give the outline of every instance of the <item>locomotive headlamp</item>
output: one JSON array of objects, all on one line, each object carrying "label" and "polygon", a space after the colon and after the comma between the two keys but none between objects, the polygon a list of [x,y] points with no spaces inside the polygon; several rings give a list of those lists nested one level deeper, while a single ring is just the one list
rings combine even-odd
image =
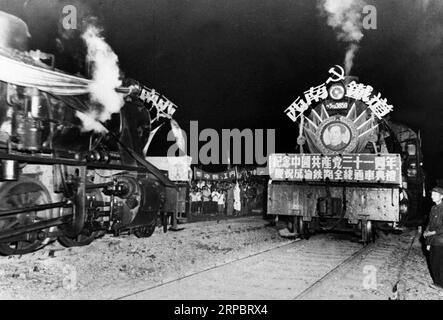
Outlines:
[{"label": "locomotive headlamp", "polygon": [[341,83],[335,83],[331,85],[328,91],[329,93],[330,98],[331,98],[334,100],[341,100],[345,95],[346,91],[345,86]]}]

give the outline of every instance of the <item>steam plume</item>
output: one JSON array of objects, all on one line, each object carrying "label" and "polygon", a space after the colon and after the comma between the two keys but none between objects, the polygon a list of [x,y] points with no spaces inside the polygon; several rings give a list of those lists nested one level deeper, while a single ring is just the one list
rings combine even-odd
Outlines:
[{"label": "steam plume", "polygon": [[345,69],[346,75],[349,75],[353,65],[353,61],[356,53],[358,51],[359,47],[356,43],[351,43],[349,46],[345,55],[345,61],[344,66],[345,64]]},{"label": "steam plume", "polygon": [[[102,122],[110,119],[112,113],[119,112],[124,103],[123,96],[114,90],[122,84],[119,78],[120,72],[118,65],[118,57],[100,34],[101,30],[93,25],[89,25],[86,30],[82,35],[82,38],[85,42],[87,46],[87,61],[92,62],[92,75],[93,81],[90,86],[91,94],[91,101],[101,104],[104,108],[99,112],[91,114],[97,116],[94,118]],[[94,125],[94,122],[89,122],[88,125]],[[98,126],[93,129],[102,130]]]},{"label": "steam plume", "polygon": [[362,29],[361,16],[363,8],[366,4],[364,0],[318,0],[318,6],[323,15],[327,15],[327,22],[337,33],[337,39],[349,44],[347,50],[344,63],[345,65],[346,74],[349,74],[352,68],[355,55],[360,46],[358,44],[363,37]]},{"label": "steam plume", "polygon": [[18,49],[23,51],[27,50],[27,39],[31,36],[29,32],[28,28],[25,22],[21,19],[17,17],[7,13],[3,11],[0,11],[0,47],[11,48]]},{"label": "steam plume", "polygon": [[432,0],[422,0],[421,3],[422,6],[424,10],[427,10],[429,5],[431,1]]},{"label": "steam plume", "polygon": [[183,151],[184,152],[186,152],[186,144],[184,136],[183,136],[181,128],[175,120],[171,118],[170,121],[171,129],[173,134],[176,139],[176,143],[179,149]]},{"label": "steam plume", "polygon": [[93,111],[89,113],[83,113],[78,111],[77,110],[76,115],[82,122],[82,126],[83,124],[82,130],[86,131],[90,131],[93,130],[96,132],[102,133],[107,132],[107,130],[101,123],[96,120],[98,116],[97,112]]}]

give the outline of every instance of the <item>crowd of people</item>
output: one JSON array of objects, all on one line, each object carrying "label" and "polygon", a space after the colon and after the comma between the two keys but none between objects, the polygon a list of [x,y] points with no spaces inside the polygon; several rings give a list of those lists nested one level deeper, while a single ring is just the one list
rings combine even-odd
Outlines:
[{"label": "crowd of people", "polygon": [[191,214],[215,214],[233,216],[244,215],[248,215],[252,214],[254,209],[263,209],[262,199],[263,187],[259,182],[253,181],[235,181],[231,182],[221,181],[209,181],[201,180],[192,182],[189,198],[191,205]]}]

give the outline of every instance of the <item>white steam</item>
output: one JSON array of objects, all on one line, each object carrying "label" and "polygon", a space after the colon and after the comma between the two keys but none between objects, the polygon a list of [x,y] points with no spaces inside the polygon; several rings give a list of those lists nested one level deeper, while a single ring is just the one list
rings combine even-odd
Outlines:
[{"label": "white steam", "polygon": [[[104,108],[99,112],[92,113],[88,116],[93,116],[95,120],[104,121],[111,119],[111,114],[119,112],[124,103],[123,96],[114,90],[122,84],[119,78],[120,72],[118,65],[118,57],[100,34],[100,29],[90,24],[82,35],[82,39],[85,41],[87,48],[87,61],[92,62],[92,82],[89,87],[91,91],[91,101],[101,104]],[[94,126],[99,123],[89,121],[87,125],[97,131],[103,130],[101,126]],[[84,123],[86,128],[86,123]]]},{"label": "white steam", "polygon": [[358,44],[363,37],[362,28],[362,20],[361,22],[363,8],[366,4],[364,0],[318,0],[318,6],[322,13],[327,16],[327,22],[337,33],[337,39],[349,44],[345,57],[344,65],[345,65],[346,74],[349,74],[352,68],[355,55],[360,46]]},{"label": "white steam", "polygon": [[426,10],[428,9],[429,5],[431,2],[431,0],[421,0],[421,2],[420,2],[422,6],[423,9]]},{"label": "white steam", "polygon": [[99,115],[96,111],[92,111],[88,113],[84,113],[77,111],[76,113],[76,117],[78,117],[82,122],[82,126],[83,124],[82,130],[86,131],[90,131],[94,130],[95,132],[102,133],[107,132],[107,130],[101,123],[96,120],[97,119]]},{"label": "white steam", "polygon": [[176,143],[179,149],[186,153],[186,142],[181,129],[177,122],[173,119],[171,117],[170,121],[171,129],[173,134],[176,139]]},{"label": "white steam", "polygon": [[22,38],[22,34],[28,38],[31,37],[27,26],[25,22],[21,19],[4,11],[0,11],[0,47],[9,48],[13,48],[22,50],[26,50],[26,39]]},{"label": "white steam", "polygon": [[344,63],[345,67],[345,71],[346,75],[349,75],[353,65],[353,62],[355,55],[359,48],[359,45],[355,43],[351,43],[349,46],[345,55],[345,59]]}]

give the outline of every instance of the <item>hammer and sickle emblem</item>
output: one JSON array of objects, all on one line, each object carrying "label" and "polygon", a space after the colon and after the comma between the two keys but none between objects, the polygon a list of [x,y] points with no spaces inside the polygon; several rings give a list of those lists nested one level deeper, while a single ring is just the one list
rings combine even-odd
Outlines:
[{"label": "hammer and sickle emblem", "polygon": [[[329,69],[328,73],[332,75],[332,76],[336,76],[336,78],[330,76],[326,82],[327,85],[330,81],[335,82],[346,79],[345,78],[345,73],[344,69],[340,66],[339,65],[335,65],[335,66]],[[338,72],[337,70],[338,68]]]}]

